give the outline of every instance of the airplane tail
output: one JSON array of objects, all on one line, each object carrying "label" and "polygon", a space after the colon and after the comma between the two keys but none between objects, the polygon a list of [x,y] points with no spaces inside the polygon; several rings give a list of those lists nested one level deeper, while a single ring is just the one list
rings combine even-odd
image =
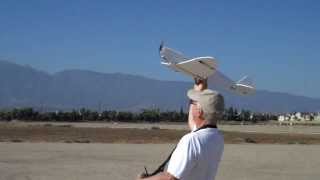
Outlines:
[{"label": "airplane tail", "polygon": [[244,76],[244,77],[240,79],[240,80],[236,82],[236,84],[241,85],[249,86],[250,87],[255,88],[255,86],[251,78],[247,76]]},{"label": "airplane tail", "polygon": [[164,41],[161,41],[159,49],[160,54],[164,46]]},{"label": "airplane tail", "polygon": [[251,79],[247,76],[246,76],[242,78],[237,82],[236,82],[234,87],[233,90],[236,90],[234,91],[241,95],[250,95],[254,94],[256,90],[255,91],[255,87]]}]

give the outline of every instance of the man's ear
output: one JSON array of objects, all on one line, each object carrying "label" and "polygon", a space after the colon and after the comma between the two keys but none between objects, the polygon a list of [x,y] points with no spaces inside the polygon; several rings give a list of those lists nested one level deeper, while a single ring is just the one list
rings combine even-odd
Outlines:
[{"label": "man's ear", "polygon": [[203,108],[199,108],[199,117],[202,119],[204,119],[204,113],[202,109]]},{"label": "man's ear", "polygon": [[198,104],[196,107],[196,112],[195,112],[197,116],[198,117],[202,119],[203,119],[204,112],[203,111],[200,105]]}]

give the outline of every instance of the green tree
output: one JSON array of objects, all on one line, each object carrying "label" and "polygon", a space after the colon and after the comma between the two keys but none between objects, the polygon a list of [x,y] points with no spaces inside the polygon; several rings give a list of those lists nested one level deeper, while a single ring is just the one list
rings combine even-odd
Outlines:
[{"label": "green tree", "polygon": [[147,110],[149,109],[143,109],[142,113],[140,113],[140,119],[144,121],[155,122],[159,122],[160,120],[160,113],[159,109],[153,109]]},{"label": "green tree", "polygon": [[130,122],[132,121],[134,117],[133,113],[129,112],[119,112],[117,116],[117,120],[120,121],[126,122]]}]

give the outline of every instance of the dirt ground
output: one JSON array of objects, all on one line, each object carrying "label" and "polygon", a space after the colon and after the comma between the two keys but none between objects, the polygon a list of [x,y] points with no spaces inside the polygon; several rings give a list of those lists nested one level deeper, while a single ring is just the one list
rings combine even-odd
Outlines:
[{"label": "dirt ground", "polygon": [[[147,166],[150,171],[163,161],[174,146],[173,144],[106,144],[96,143],[86,144],[74,143],[70,144],[64,143],[14,143],[2,142],[0,145],[0,180],[56,180],[60,179],[77,180],[86,180],[90,179],[99,180],[110,180],[108,179],[125,180],[134,179],[139,172],[143,171],[143,167]],[[268,180],[272,179],[283,180],[318,180],[320,176],[320,160],[319,155],[320,149],[320,145],[267,145],[245,144],[226,144],[223,158],[218,171],[217,180]]]},{"label": "dirt ground", "polygon": [[[165,143],[177,143],[180,138],[189,131],[185,129],[163,129],[164,127],[154,124],[147,128],[135,128],[136,125],[132,127],[128,126],[124,126],[115,128],[114,127],[76,126],[73,124],[27,124],[22,125],[20,124],[13,124],[9,123],[0,125],[0,142],[53,142],[76,143],[135,143],[139,144],[150,143],[154,144]],[[248,143],[263,144],[320,144],[320,134],[316,133],[282,133],[284,132],[265,133],[261,130],[255,131],[245,131],[240,125],[240,131],[236,131],[236,127],[232,127],[234,131],[221,130],[224,136],[225,143],[230,144]]]},{"label": "dirt ground", "polygon": [[[50,122],[26,122],[14,121],[6,123],[0,121],[0,126],[6,125],[24,127],[34,125],[47,125],[49,124],[57,126],[67,126],[89,128],[101,128],[105,127],[114,128],[128,128],[145,129],[149,129],[153,127],[158,127],[161,129],[187,130],[188,130],[187,123],[130,123],[108,122]],[[260,124],[254,125],[219,125],[219,129],[226,131],[249,132],[266,133],[271,134],[278,133],[276,134],[283,133],[306,134],[320,134],[320,125],[316,126],[294,125],[295,126],[284,125],[280,126],[273,123],[274,124],[258,125]]]},{"label": "dirt ground", "polygon": [[[135,179],[136,175],[144,170],[145,165],[150,171],[154,170],[167,156],[179,139],[188,131],[185,124],[147,124],[109,123],[37,123],[12,122],[10,123],[0,123],[0,180],[55,180],[59,179],[78,180],[94,179],[99,180],[113,179],[122,180]],[[257,126],[253,125],[245,126],[224,125],[219,127],[222,131],[226,145],[220,168],[216,179],[221,180],[262,180],[279,179],[284,180],[319,179],[320,175],[318,168],[320,164],[320,127],[286,126]]]}]

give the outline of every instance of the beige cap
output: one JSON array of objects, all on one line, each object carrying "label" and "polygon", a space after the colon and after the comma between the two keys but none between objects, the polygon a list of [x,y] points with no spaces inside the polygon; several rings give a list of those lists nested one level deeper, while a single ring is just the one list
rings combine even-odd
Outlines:
[{"label": "beige cap", "polygon": [[209,121],[210,122],[217,121],[219,117],[220,118],[222,117],[224,110],[224,100],[223,96],[219,93],[215,91],[208,89],[202,90],[204,91],[199,91],[192,89],[190,89],[187,94],[188,97],[192,100],[197,101],[200,105],[203,111],[205,116],[205,120]]}]

